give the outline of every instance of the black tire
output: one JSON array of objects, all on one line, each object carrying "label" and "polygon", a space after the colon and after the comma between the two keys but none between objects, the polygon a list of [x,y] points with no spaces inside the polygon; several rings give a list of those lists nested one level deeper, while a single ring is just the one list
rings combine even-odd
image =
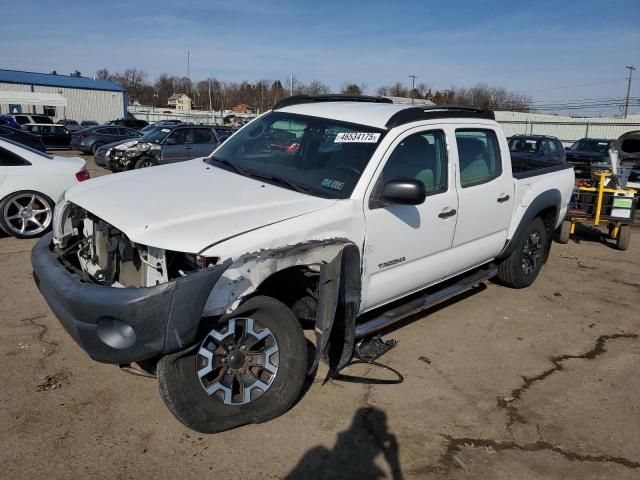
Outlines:
[{"label": "black tire", "polygon": [[104,145],[104,143],[102,142],[95,142],[91,147],[91,153],[95,156],[98,149]]},{"label": "black tire", "polygon": [[[6,233],[20,239],[36,238],[42,236],[51,229],[53,217],[54,203],[49,197],[39,192],[27,190],[12,193],[0,201],[0,229]],[[26,225],[24,232],[20,232],[20,227],[25,223],[18,218],[10,218],[19,213],[18,206],[13,203],[15,199],[22,206],[28,206],[30,197],[35,197],[34,203],[30,208],[34,211],[41,211],[43,212],[31,216],[45,228],[39,228],[36,224],[29,220],[26,221]]]},{"label": "black tire", "polygon": [[[204,433],[216,433],[250,423],[261,423],[282,415],[290,408],[299,396],[306,376],[307,362],[306,342],[298,320],[287,306],[271,297],[257,296],[249,299],[230,315],[224,316],[211,323],[211,328],[219,332],[228,331],[229,320],[234,319],[252,318],[262,326],[261,332],[268,328],[274,338],[278,349],[277,371],[267,389],[261,393],[259,397],[242,404],[229,404],[226,400],[207,393],[199,376],[199,351],[208,340],[207,336],[185,351],[162,357],[157,366],[157,374],[161,396],[167,407],[178,420],[191,429]],[[222,372],[232,364],[230,359],[227,364],[221,367]],[[217,378],[226,379],[221,372]],[[216,356],[219,362],[222,356]]]},{"label": "black tire", "polygon": [[[525,228],[517,242],[518,242],[510,256],[506,258],[498,265],[497,280],[504,285],[513,288],[524,288],[529,286],[534,282],[538,275],[546,257],[546,250],[549,246],[547,240],[547,235],[544,224],[541,218],[537,217]],[[537,239],[538,251],[532,254],[531,242],[534,237]]]},{"label": "black tire", "polygon": [[616,240],[616,249],[623,251],[628,249],[630,239],[631,229],[631,225],[621,225],[618,231],[618,234]]},{"label": "black tire", "polygon": [[564,220],[561,225],[558,232],[557,237],[557,242],[561,244],[567,244],[569,241],[571,233],[571,222],[567,220]]},{"label": "black tire", "polygon": [[136,161],[134,169],[138,169],[143,168],[147,168],[159,165],[158,161],[153,158],[149,157],[142,157]]}]

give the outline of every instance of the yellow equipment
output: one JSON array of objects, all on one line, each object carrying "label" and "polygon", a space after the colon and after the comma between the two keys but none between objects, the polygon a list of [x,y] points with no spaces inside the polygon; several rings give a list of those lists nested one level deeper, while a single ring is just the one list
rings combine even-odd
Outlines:
[{"label": "yellow equipment", "polygon": [[611,170],[595,170],[596,184],[579,185],[574,191],[567,215],[561,226],[558,238],[559,243],[567,243],[575,231],[575,223],[590,223],[596,226],[607,224],[609,238],[616,241],[616,249],[621,250],[626,250],[629,243],[631,228],[634,218],[637,200],[635,190],[623,188],[608,188],[607,186],[611,181]]}]

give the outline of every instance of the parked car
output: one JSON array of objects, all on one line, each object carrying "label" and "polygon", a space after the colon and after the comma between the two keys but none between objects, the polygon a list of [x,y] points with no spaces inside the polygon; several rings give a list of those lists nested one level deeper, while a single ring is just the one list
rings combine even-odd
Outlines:
[{"label": "parked car", "polygon": [[95,155],[96,152],[101,146],[121,140],[135,138],[141,136],[141,132],[131,128],[113,125],[99,125],[101,126],[92,127],[75,132],[71,135],[71,146],[74,150],[78,150],[84,153],[90,153]]},{"label": "parked car", "polygon": [[104,168],[109,168],[109,158],[110,152],[112,148],[127,142],[132,141],[128,138],[101,146],[97,149],[94,155],[94,160],[95,164]]},{"label": "parked car", "polygon": [[566,149],[566,159],[569,164],[573,166],[577,177],[590,177],[591,173],[590,164],[596,162],[607,162],[609,159],[609,150],[615,144],[615,140],[604,139],[582,138]]},{"label": "parked car", "polygon": [[121,119],[113,120],[106,123],[110,125],[115,125],[128,127],[136,129],[140,129],[147,126],[149,124],[146,121],[133,118],[123,118]]},{"label": "parked car", "polygon": [[26,131],[40,136],[44,145],[48,148],[70,148],[71,134],[64,126],[52,124],[26,124],[22,126]]},{"label": "parked car", "polygon": [[65,126],[65,128],[71,132],[77,131],[81,129],[82,128],[78,122],[74,120],[68,119],[64,119],[57,122],[56,121],[57,124]]},{"label": "parked car", "polygon": [[16,121],[14,117],[10,115],[0,115],[0,126],[7,126],[11,128],[18,129],[22,129],[22,126],[18,123]]},{"label": "parked car", "polygon": [[81,129],[84,129],[89,127],[98,126],[99,124],[98,122],[94,121],[86,121],[86,120],[80,122]]},{"label": "parked car", "polygon": [[141,138],[113,147],[109,155],[109,165],[112,171],[129,170],[135,168],[141,168],[189,160],[210,155],[227,137],[223,138],[215,127],[203,125],[194,126],[185,124],[174,126],[160,126],[148,132]]},{"label": "parked car", "polygon": [[49,117],[45,115],[33,114],[11,114],[6,116],[12,117],[17,124],[21,126],[28,124],[47,124],[52,125],[54,124],[53,120]]},{"label": "parked car", "polygon": [[0,138],[11,140],[15,142],[32,148],[42,152],[47,152],[40,136],[32,134],[20,128],[19,129],[6,126],[0,126]]},{"label": "parked car", "polygon": [[0,229],[10,235],[20,238],[33,238],[41,235],[51,228],[55,203],[66,189],[89,178],[89,173],[86,169],[84,160],[79,158],[55,157],[10,140],[0,139]]},{"label": "parked car", "polygon": [[556,137],[537,135],[514,135],[509,140],[509,149],[512,159],[517,159],[526,162],[532,161],[539,162],[546,162],[551,164],[560,163],[566,163],[566,159],[565,150],[562,144]]},{"label": "parked car", "polygon": [[627,132],[619,137],[616,142],[616,148],[619,154],[619,158],[622,165],[630,165],[632,170],[629,179],[633,183],[632,188],[640,189],[640,130]]},{"label": "parked car", "polygon": [[[495,276],[504,286],[526,288],[536,279],[548,256],[554,231],[564,219],[574,186],[573,168],[560,164],[513,174],[507,141],[492,112],[463,107],[399,105],[378,97],[289,97],[229,139],[209,157],[153,169],[106,176],[67,191],[57,209],[53,233],[40,240],[31,254],[35,281],[49,305],[67,331],[94,360],[118,365],[160,357],[156,370],[161,396],[176,419],[199,432],[215,432],[254,422],[264,422],[286,412],[300,395],[308,372],[314,372],[319,361],[327,361],[333,374],[345,366],[356,352],[372,360],[383,352],[373,333]],[[269,147],[274,130],[292,136],[302,147],[292,154]],[[312,325],[316,340],[314,361],[309,365],[302,325]]]}]

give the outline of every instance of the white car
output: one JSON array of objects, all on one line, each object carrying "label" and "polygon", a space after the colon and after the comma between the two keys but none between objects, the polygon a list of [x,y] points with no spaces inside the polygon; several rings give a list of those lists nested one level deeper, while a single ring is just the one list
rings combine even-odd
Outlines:
[{"label": "white car", "polygon": [[[172,413],[187,426],[202,432],[215,432],[252,422],[261,423],[285,412],[299,396],[306,376],[322,359],[335,374],[355,356],[372,361],[390,346],[375,339],[375,332],[495,276],[504,285],[520,289],[534,282],[547,258],[554,232],[564,219],[574,185],[573,169],[565,163],[551,164],[512,162],[504,133],[491,112],[472,108],[397,105],[378,97],[329,96],[287,98],[230,137],[207,158],[99,178],[68,190],[55,213],[53,234],[42,238],[32,252],[34,278],[48,303],[69,334],[97,361],[117,364],[156,361],[161,396]],[[309,366],[302,325],[312,326],[316,339],[316,360]]]},{"label": "white car", "polygon": [[10,235],[20,238],[33,238],[41,235],[51,227],[55,203],[66,189],[90,177],[86,169],[84,160],[79,158],[70,158],[52,156],[8,140],[1,139],[0,144],[0,229]]}]

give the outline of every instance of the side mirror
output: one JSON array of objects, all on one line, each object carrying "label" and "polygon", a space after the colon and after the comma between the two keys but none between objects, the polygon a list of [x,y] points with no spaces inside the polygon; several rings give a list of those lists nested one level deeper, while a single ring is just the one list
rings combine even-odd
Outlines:
[{"label": "side mirror", "polygon": [[570,147],[565,147],[565,151],[570,151]]},{"label": "side mirror", "polygon": [[418,205],[423,203],[426,198],[426,190],[423,183],[414,179],[398,179],[389,181],[384,185],[381,196],[381,199],[384,204],[412,205]]}]

